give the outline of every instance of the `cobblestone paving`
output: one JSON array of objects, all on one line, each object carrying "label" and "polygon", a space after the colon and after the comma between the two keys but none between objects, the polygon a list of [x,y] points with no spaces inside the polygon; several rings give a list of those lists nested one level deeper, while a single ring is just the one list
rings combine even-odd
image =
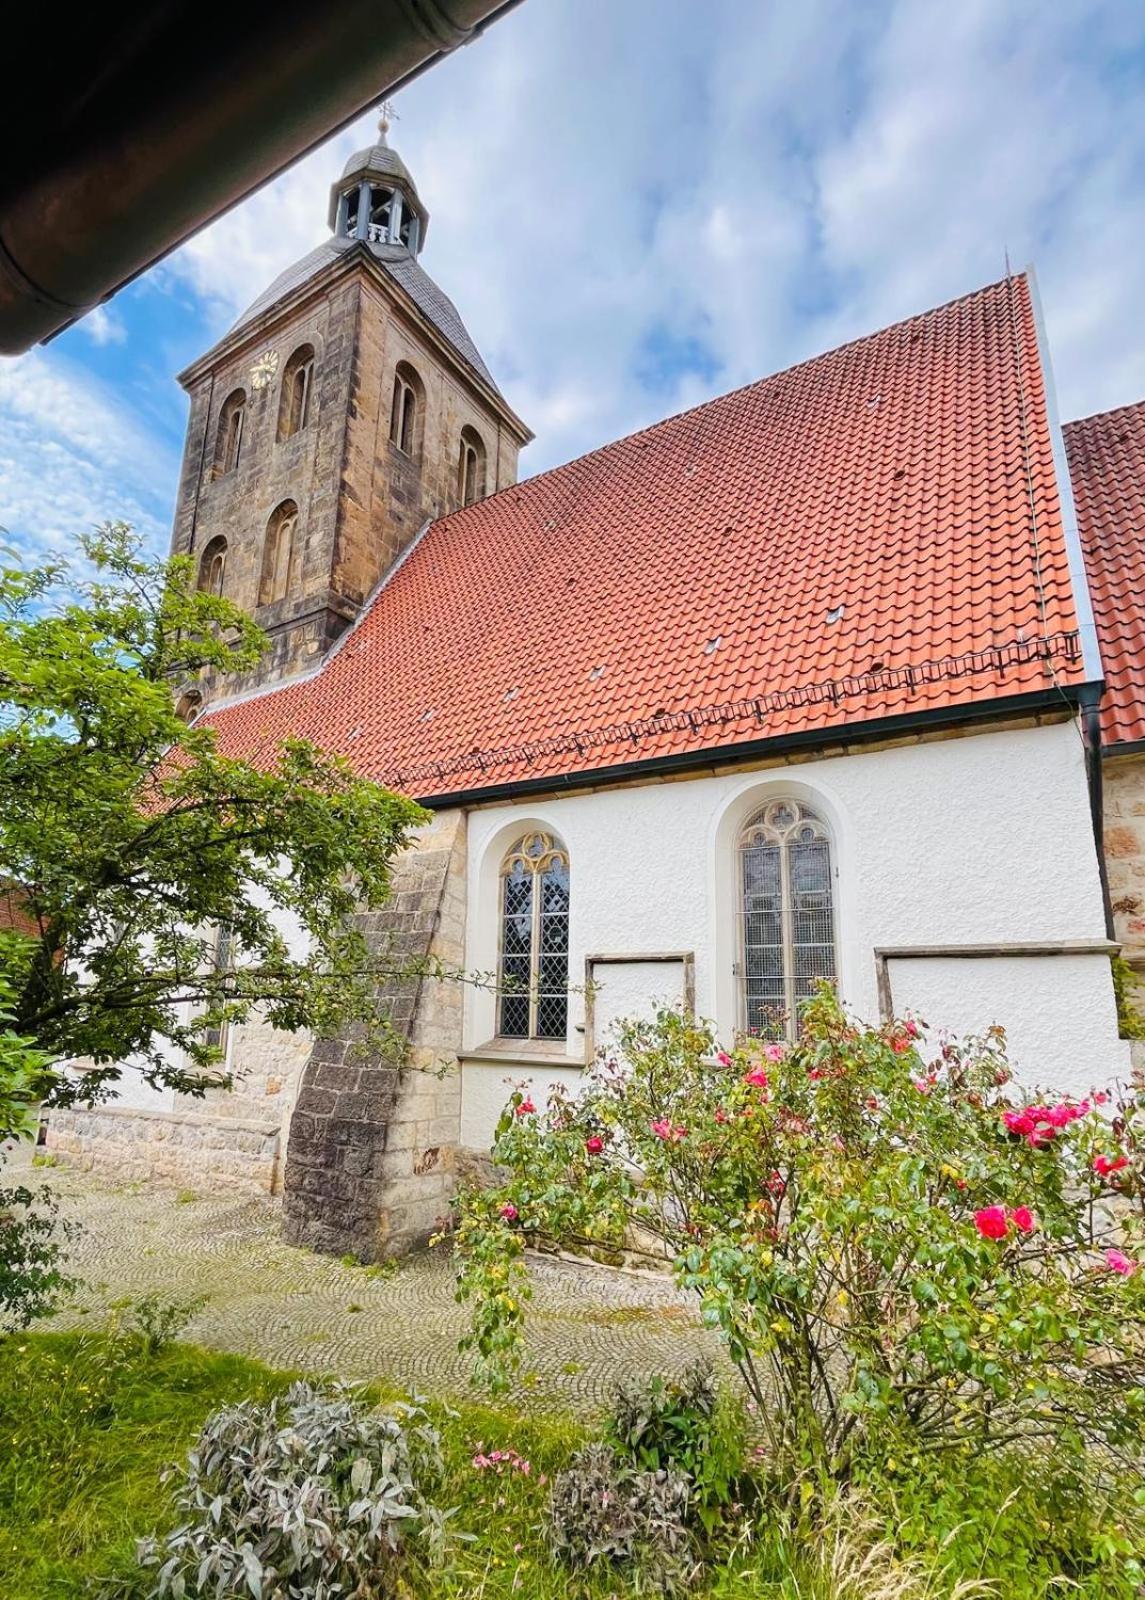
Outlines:
[{"label": "cobblestone paving", "polygon": [[[97,1326],[112,1304],[154,1293],[173,1299],[206,1298],[181,1337],[263,1360],[271,1365],[348,1378],[376,1378],[432,1395],[466,1393],[468,1361],[456,1348],[466,1320],[466,1308],[455,1304],[450,1260],[434,1251],[411,1259],[386,1279],[283,1243],[279,1233],[279,1203],[264,1197],[190,1195],[136,1184],[120,1185],[62,1166],[21,1175],[50,1182],[61,1200],[61,1213],[79,1221],[84,1230],[72,1253],[71,1269],[84,1280],[72,1303],[45,1327]],[[523,1395],[529,1407],[592,1410],[605,1402],[613,1384],[622,1373],[675,1371],[694,1355],[717,1347],[672,1286],[647,1276],[540,1259],[533,1260],[534,1299],[529,1312]]]}]

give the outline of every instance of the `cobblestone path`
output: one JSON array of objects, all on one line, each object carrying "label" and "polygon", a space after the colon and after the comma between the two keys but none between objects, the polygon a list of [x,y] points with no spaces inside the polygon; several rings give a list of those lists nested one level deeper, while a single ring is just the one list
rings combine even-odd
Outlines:
[{"label": "cobblestone path", "polygon": [[[98,1326],[112,1304],[154,1293],[173,1300],[206,1297],[181,1337],[256,1358],[276,1366],[353,1379],[377,1378],[430,1395],[466,1393],[468,1360],[456,1349],[468,1309],[454,1303],[452,1263],[435,1251],[410,1259],[388,1278],[371,1277],[366,1271],[285,1244],[280,1237],[278,1202],[263,1197],[190,1195],[136,1184],[120,1185],[63,1166],[20,1172],[23,1181],[44,1179],[56,1190],[63,1214],[77,1220],[84,1230],[72,1252],[70,1269],[84,1281],[69,1306],[43,1327]],[[714,1341],[670,1284],[639,1275],[542,1259],[533,1261],[534,1300],[530,1306],[522,1398],[530,1409],[569,1408],[589,1412],[604,1403],[617,1377],[632,1372],[672,1372],[701,1351],[717,1352]]]}]

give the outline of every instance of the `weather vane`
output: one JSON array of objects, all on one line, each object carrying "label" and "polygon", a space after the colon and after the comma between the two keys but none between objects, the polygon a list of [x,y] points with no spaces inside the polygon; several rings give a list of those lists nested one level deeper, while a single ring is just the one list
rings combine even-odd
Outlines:
[{"label": "weather vane", "polygon": [[380,106],[380,112],[379,129],[383,136],[387,134],[393,121],[400,120],[393,102],[387,98]]}]

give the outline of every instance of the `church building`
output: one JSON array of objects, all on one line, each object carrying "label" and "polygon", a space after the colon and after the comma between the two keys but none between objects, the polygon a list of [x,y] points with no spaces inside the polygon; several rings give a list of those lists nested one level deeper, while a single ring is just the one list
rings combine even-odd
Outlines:
[{"label": "church building", "polygon": [[531,433],[501,393],[454,307],[421,266],[430,216],[384,131],[351,160],[331,193],[328,239],[274,282],[220,342],[182,375],[191,409],[172,548],[193,557],[200,583],[247,608],[272,641],[266,659],[244,680],[181,685],[182,710],[215,728],[223,750],[254,757],[288,735],[304,736],[427,806],[433,818],[398,864],[391,901],[360,921],[374,948],[497,976],[490,984],[395,980],[380,998],[409,1044],[404,1064],[359,1058],[349,1039],[289,1036],[252,1021],[225,1039],[235,1089],[196,1099],[151,1090],[127,1074],[116,1102],[53,1114],[48,1142],[70,1156],[171,1182],[280,1192],[288,1239],[368,1259],[410,1248],[433,1230],[468,1163],[486,1150],[510,1080],[576,1086],[618,1019],[667,1000],[713,1020],[720,1034],[792,1035],[802,999],[825,977],[862,1018],[911,1014],[962,1034],[1002,1023],[1021,1078],[1074,1094],[1128,1071],[1111,976],[1111,955],[1145,965],[1145,404],[1060,427],[1034,273],[1020,273],[688,411],[519,484],[516,462]]}]

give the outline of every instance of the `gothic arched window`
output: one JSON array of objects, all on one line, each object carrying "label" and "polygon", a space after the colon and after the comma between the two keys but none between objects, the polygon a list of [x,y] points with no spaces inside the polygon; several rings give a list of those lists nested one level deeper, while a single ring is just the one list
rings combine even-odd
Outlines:
[{"label": "gothic arched window", "polygon": [[281,385],[278,427],[278,440],[285,440],[306,428],[309,420],[314,362],[314,347],[305,343],[293,352],[286,365]]},{"label": "gothic arched window", "polygon": [[833,980],[837,973],[833,897],[833,868],[830,838],[824,823],[809,807],[791,797],[772,800],[741,829],[738,845],[738,889],[740,900],[739,979],[741,1023],[751,1033],[768,1039],[797,1038],[801,1005],[813,994],[817,980]]},{"label": "gothic arched window", "polygon": [[416,460],[420,453],[421,424],[424,399],[424,386],[414,369],[407,363],[400,362],[395,373],[391,414],[390,437],[393,444],[408,456]]},{"label": "gothic arched window", "polygon": [[296,503],[288,499],[278,506],[269,519],[265,538],[259,588],[259,605],[268,604],[284,598],[289,591],[294,543],[298,512]]},{"label": "gothic arched window", "polygon": [[501,868],[500,937],[498,979],[498,1035],[508,1038],[564,1039],[567,1031],[570,880],[568,855],[563,846],[544,832],[532,832],[521,838],[509,851]]},{"label": "gothic arched window", "polygon": [[220,412],[215,453],[215,476],[222,476],[238,467],[241,455],[245,418],[246,395],[244,390],[240,388],[232,392],[225,401]]},{"label": "gothic arched window", "polygon": [[203,702],[203,695],[197,690],[187,690],[177,699],[175,707],[175,714],[181,720],[187,723],[191,723],[201,710]]},{"label": "gothic arched window", "polygon": [[457,497],[459,506],[466,507],[485,497],[486,459],[485,447],[478,433],[471,427],[467,426],[462,429],[459,452]]},{"label": "gothic arched window", "polygon": [[200,591],[215,595],[221,595],[223,590],[227,549],[227,540],[221,536],[215,536],[204,548],[200,561],[197,587]]}]

